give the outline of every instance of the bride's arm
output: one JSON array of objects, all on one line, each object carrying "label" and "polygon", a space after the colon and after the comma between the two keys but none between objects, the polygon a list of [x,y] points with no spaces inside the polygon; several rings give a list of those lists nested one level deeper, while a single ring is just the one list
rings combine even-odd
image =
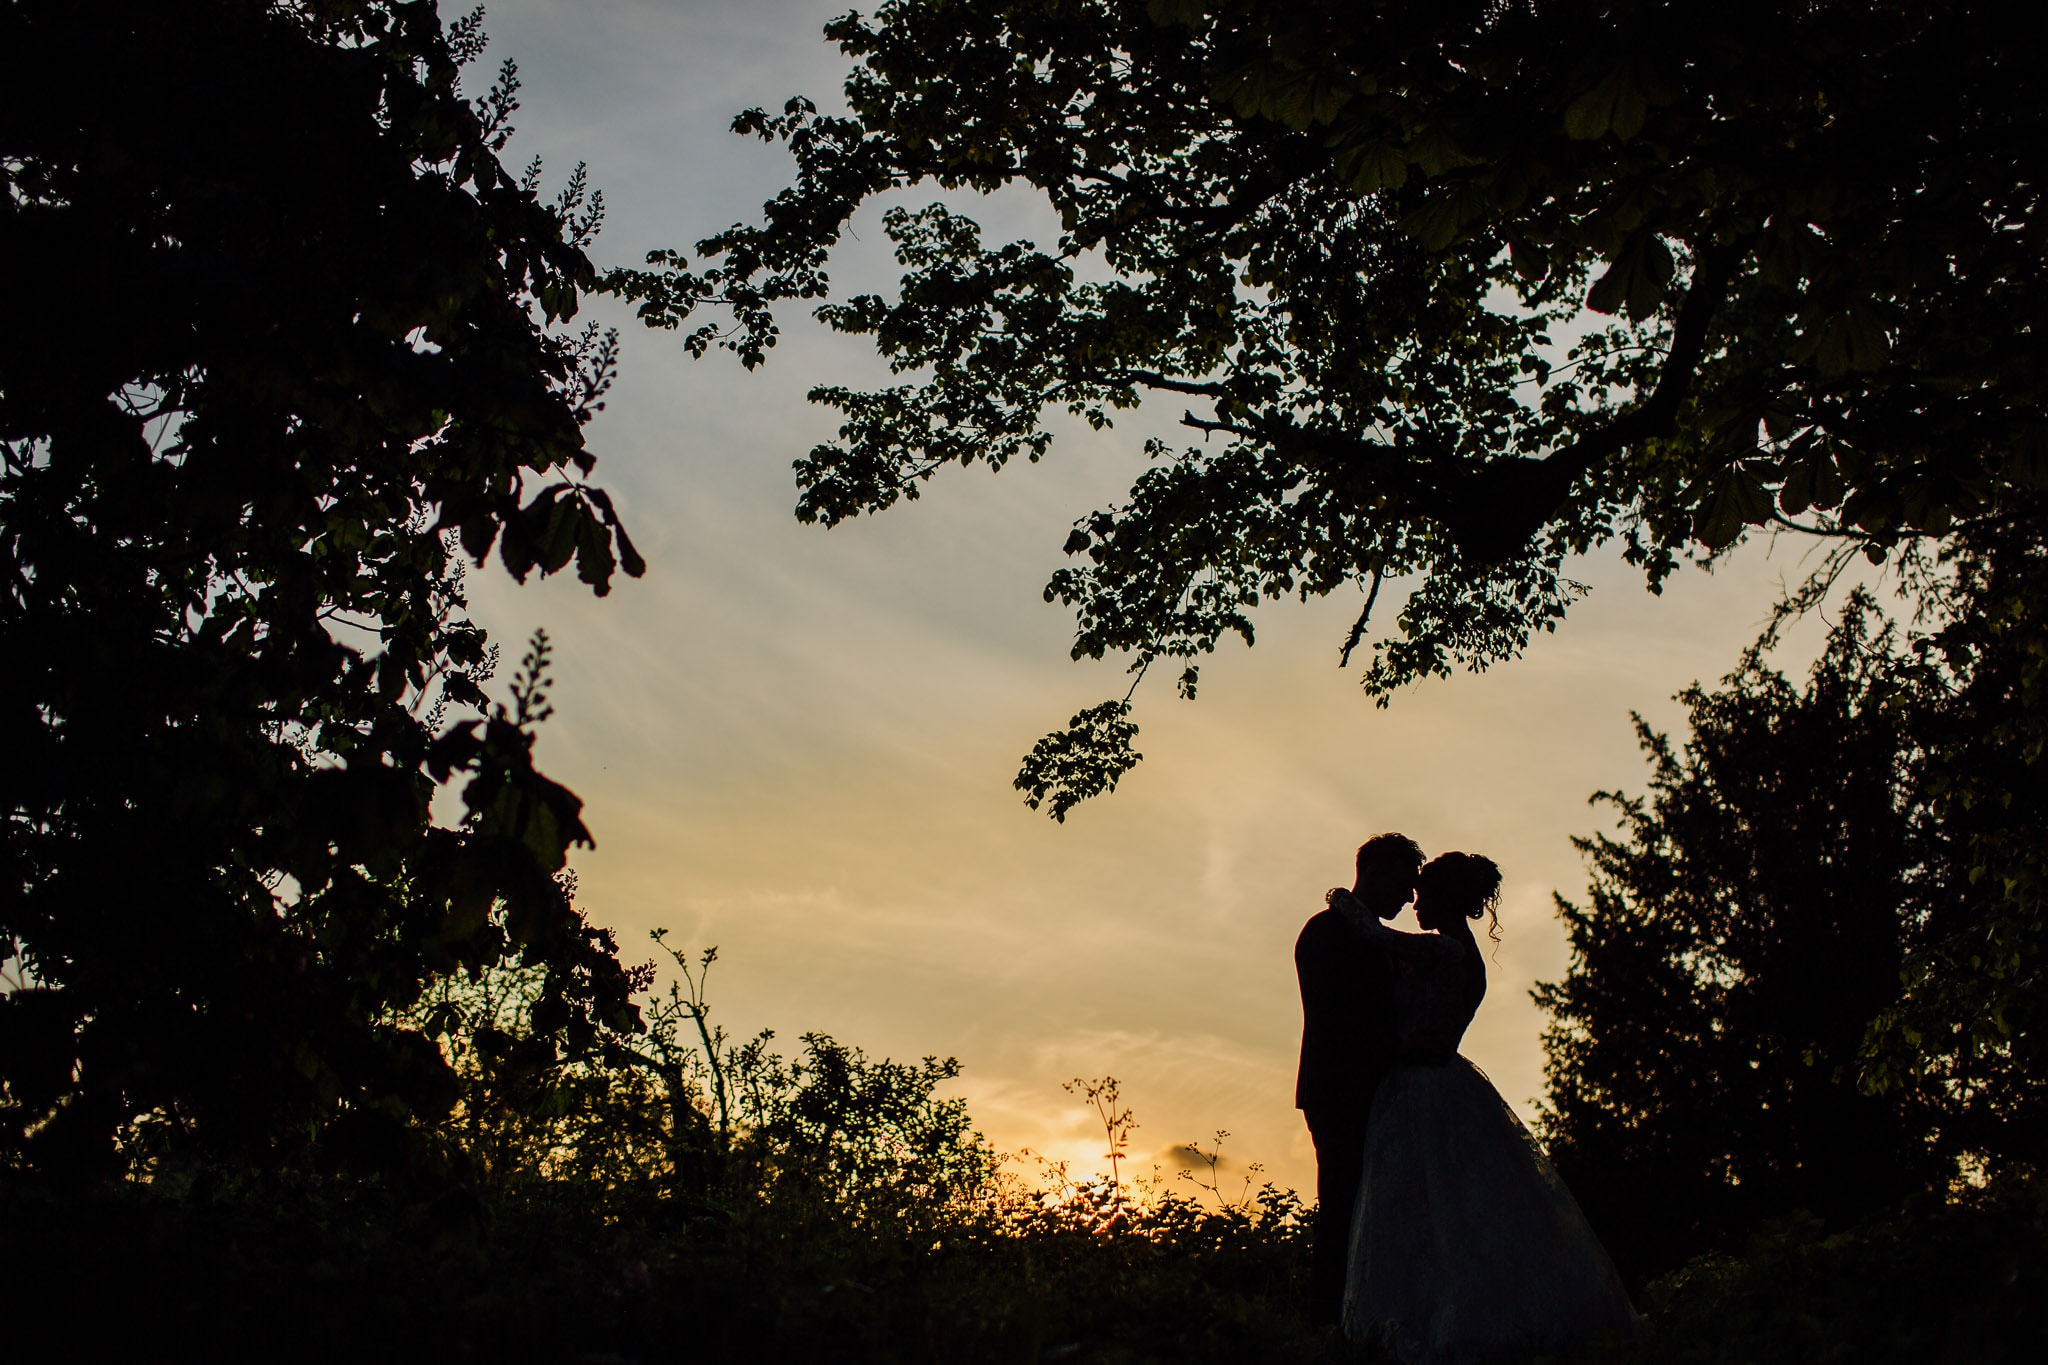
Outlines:
[{"label": "bride's arm", "polygon": [[1398,951],[1411,947],[1424,936],[1393,929],[1374,914],[1348,889],[1334,888],[1328,893],[1327,903],[1341,915],[1355,932],[1384,949]]}]

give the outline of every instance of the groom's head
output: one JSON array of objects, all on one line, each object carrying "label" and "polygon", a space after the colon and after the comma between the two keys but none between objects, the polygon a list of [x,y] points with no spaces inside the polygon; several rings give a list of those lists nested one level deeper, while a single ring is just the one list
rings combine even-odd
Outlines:
[{"label": "groom's head", "polygon": [[1390,832],[1377,835],[1367,840],[1357,851],[1354,893],[1373,913],[1383,919],[1392,918],[1413,898],[1419,872],[1425,860],[1421,848],[1405,835]]}]

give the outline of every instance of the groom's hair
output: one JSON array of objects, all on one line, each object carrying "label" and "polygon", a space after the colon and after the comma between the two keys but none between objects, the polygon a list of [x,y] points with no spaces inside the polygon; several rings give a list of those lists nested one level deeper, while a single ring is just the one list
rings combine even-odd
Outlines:
[{"label": "groom's hair", "polygon": [[1423,851],[1415,841],[1400,833],[1389,832],[1376,835],[1364,842],[1357,851],[1355,866],[1359,876],[1365,876],[1369,871],[1398,870],[1418,872],[1425,862]]}]

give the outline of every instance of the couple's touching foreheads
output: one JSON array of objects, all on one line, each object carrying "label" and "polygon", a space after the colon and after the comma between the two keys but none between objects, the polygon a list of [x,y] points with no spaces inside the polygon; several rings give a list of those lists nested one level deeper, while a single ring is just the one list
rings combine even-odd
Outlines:
[{"label": "couple's touching foreheads", "polygon": [[[1613,1264],[1543,1152],[1483,1074],[1457,1051],[1486,991],[1486,964],[1472,922],[1484,918],[1497,941],[1501,871],[1485,856],[1451,851],[1429,860],[1408,836],[1376,835],[1357,849],[1353,887],[1333,889],[1301,932],[1294,950],[1305,1018],[1296,1099],[1310,1130],[1319,1163],[1310,1310],[1317,1323],[1342,1325],[1348,1337],[1378,1341],[1407,1365],[1511,1359],[1606,1331],[1628,1330],[1637,1320]],[[1419,933],[1387,925],[1413,900]]]}]

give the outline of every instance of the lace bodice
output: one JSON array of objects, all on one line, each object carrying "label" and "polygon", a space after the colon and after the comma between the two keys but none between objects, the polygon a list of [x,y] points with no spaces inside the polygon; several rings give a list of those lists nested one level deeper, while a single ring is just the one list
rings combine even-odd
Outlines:
[{"label": "lace bodice", "polygon": [[1386,953],[1393,964],[1397,1033],[1403,1062],[1441,1063],[1451,1061],[1485,991],[1484,960],[1468,932],[1448,936],[1395,930],[1368,913],[1346,914],[1355,929]]}]

